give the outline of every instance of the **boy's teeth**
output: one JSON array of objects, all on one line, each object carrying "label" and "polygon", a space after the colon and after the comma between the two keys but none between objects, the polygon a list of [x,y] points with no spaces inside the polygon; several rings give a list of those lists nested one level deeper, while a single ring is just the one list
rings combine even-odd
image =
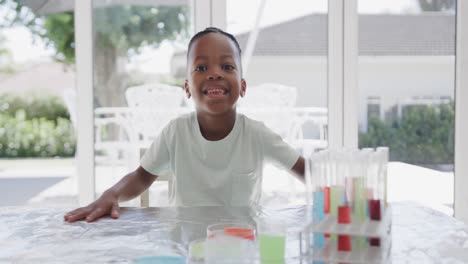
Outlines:
[{"label": "boy's teeth", "polygon": [[208,94],[222,94],[223,92],[223,90],[215,89],[217,90],[208,90]]}]

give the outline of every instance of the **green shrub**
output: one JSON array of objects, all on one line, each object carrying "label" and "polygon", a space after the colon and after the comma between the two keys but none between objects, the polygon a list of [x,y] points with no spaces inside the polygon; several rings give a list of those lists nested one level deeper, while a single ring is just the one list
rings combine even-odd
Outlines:
[{"label": "green shrub", "polygon": [[58,118],[70,119],[70,116],[61,98],[54,96],[47,96],[34,94],[21,97],[14,95],[2,94],[0,97],[0,113],[6,114],[14,117],[18,110],[24,110],[26,115],[26,119],[43,118],[54,121]]},{"label": "green shrub", "polygon": [[76,145],[76,140],[73,127],[67,110],[60,98],[33,95],[26,98],[10,95],[1,95],[0,100],[0,158],[51,157],[69,157],[74,156]]},{"label": "green shrub", "polygon": [[393,121],[383,121],[379,119],[373,118],[369,120],[367,133],[360,133],[359,138],[359,147],[365,147],[388,146],[390,149],[390,160],[399,161],[415,164],[453,164],[454,160],[454,103],[449,103],[436,106],[421,105],[406,107],[403,110],[401,120]]},{"label": "green shrub", "polygon": [[3,114],[0,114],[0,157],[5,158],[43,157],[69,157],[74,156],[76,141],[71,122],[67,119],[59,117],[54,121],[43,118],[34,118],[27,120],[25,111],[18,110],[15,117]]}]

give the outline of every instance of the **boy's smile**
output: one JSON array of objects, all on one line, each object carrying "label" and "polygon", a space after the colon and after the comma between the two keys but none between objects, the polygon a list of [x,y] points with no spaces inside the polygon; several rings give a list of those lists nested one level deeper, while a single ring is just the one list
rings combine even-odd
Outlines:
[{"label": "boy's smile", "polygon": [[246,87],[245,81],[241,77],[241,73],[240,56],[233,42],[224,35],[216,33],[210,33],[201,37],[195,41],[188,55],[188,78],[185,83],[185,89],[187,96],[193,98],[198,114],[218,115],[235,113],[235,106],[239,97],[244,95]]},{"label": "boy's smile", "polygon": [[211,98],[220,98],[227,97],[228,91],[223,85],[216,85],[212,84],[214,85],[209,85],[204,89],[202,91],[203,94]]}]

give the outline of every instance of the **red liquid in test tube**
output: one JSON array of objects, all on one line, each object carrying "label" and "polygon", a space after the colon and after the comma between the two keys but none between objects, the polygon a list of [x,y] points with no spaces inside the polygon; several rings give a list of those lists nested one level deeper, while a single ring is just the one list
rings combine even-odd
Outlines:
[{"label": "red liquid in test tube", "polygon": [[[381,203],[380,199],[372,199],[368,201],[369,212],[370,218],[371,220],[375,220],[380,221],[381,219]],[[371,246],[380,246],[380,239],[378,238],[370,238],[369,241]]]},{"label": "red liquid in test tube", "polygon": [[[348,206],[339,206],[338,209],[338,223],[341,224],[347,224],[351,223],[351,218],[350,207]],[[351,237],[348,235],[338,235],[338,251],[351,251]]]}]

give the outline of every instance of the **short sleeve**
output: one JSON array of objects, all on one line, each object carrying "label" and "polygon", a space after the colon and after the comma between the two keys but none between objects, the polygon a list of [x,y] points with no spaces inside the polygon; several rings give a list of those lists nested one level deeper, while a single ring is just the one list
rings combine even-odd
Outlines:
[{"label": "short sleeve", "polygon": [[299,153],[283,140],[280,135],[277,134],[267,127],[262,123],[261,123],[259,127],[259,135],[262,142],[265,159],[269,160],[279,166],[287,169],[291,169],[295,164],[299,158]]},{"label": "short sleeve", "polygon": [[168,128],[167,126],[153,142],[150,147],[145,153],[140,161],[140,165],[147,171],[154,175],[159,176],[164,173],[169,169],[170,161],[170,155],[166,140],[166,135]]}]

